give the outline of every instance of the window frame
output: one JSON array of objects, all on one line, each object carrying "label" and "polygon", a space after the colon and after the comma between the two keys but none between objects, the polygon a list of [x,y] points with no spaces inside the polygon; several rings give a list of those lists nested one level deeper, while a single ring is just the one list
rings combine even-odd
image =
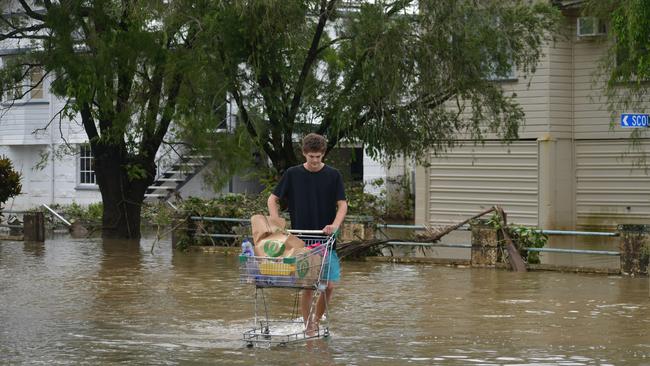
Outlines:
[{"label": "window frame", "polygon": [[[77,162],[76,172],[75,172],[77,184],[77,188],[86,189],[98,189],[96,174],[94,167],[95,167],[94,158],[89,143],[83,143],[78,145]],[[90,182],[85,180],[90,179]]]},{"label": "window frame", "polygon": [[[23,80],[10,89],[4,91],[0,96],[0,104],[5,105],[21,105],[34,103],[35,104],[49,103],[49,93],[47,79],[44,75],[43,68],[40,66],[35,66]],[[0,54],[1,59],[3,65],[9,57],[15,57],[15,53],[8,53],[4,54]],[[32,88],[34,82],[39,80],[42,79],[38,87]]]}]

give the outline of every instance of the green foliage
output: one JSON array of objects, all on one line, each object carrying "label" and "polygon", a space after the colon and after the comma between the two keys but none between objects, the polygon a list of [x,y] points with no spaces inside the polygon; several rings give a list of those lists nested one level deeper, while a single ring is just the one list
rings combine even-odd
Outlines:
[{"label": "green foliage", "polygon": [[[648,112],[647,102],[650,89],[650,32],[650,3],[646,0],[591,0],[586,2],[583,8],[583,15],[594,16],[608,24],[607,41],[608,51],[602,59],[594,79],[598,84],[598,88],[605,84],[604,91],[612,118],[612,126],[617,123],[620,113],[629,112]],[[632,133],[633,140],[647,135],[644,129],[635,129]],[[633,142],[632,150],[638,150],[638,144]]]},{"label": "green foliage", "polygon": [[545,246],[548,240],[548,236],[538,231],[538,228],[533,228],[522,226],[510,225],[508,229],[512,239],[516,243],[520,253],[526,262],[532,264],[540,263],[539,252],[528,251],[522,248],[541,248]]},{"label": "green foliage", "polygon": [[4,155],[0,157],[0,212],[2,207],[7,200],[20,194],[22,189],[21,180],[21,175],[15,171],[12,162]]},{"label": "green foliage", "polygon": [[141,212],[142,221],[148,225],[154,225],[159,231],[165,228],[171,227],[178,215],[174,209],[169,205],[163,202],[150,204],[143,204]]},{"label": "green foliage", "polygon": [[[228,194],[208,200],[204,200],[197,198],[189,198],[183,201],[179,208],[182,217],[198,216],[205,217],[236,218],[247,219],[256,214],[267,214],[266,202],[267,196],[251,196],[239,194]],[[247,225],[243,230],[240,223],[225,221],[192,221],[194,228],[198,234],[216,233],[229,234],[235,234],[240,236],[251,235]],[[222,245],[237,245],[242,241],[238,239],[212,239],[202,236],[195,236],[196,244],[201,245],[216,244],[217,242]]]},{"label": "green foliage", "polygon": [[[75,202],[71,203],[73,204],[65,205],[55,204],[50,207],[53,209],[69,221],[72,222],[79,222],[84,226],[100,226],[101,224],[103,212],[103,203],[94,203],[87,205],[81,205]],[[57,219],[53,219],[58,224]]]},{"label": "green foliage", "polygon": [[370,216],[383,221],[398,220],[412,220],[414,216],[414,195],[411,191],[409,178],[405,176],[400,176],[391,178],[387,181],[383,179],[376,179],[370,183],[370,188],[374,191],[378,191],[378,194],[373,194],[366,192],[366,185],[362,183],[348,183],[346,187],[346,192],[349,209],[348,214],[360,216]]},{"label": "green foliage", "polygon": [[386,207],[384,200],[379,196],[368,193],[364,190],[365,186],[363,183],[348,183],[346,187],[346,196],[348,204],[348,215],[361,216],[368,216],[376,218],[380,218],[384,216]]},{"label": "green foliage", "polygon": [[[540,263],[539,254],[538,252],[529,251],[524,248],[541,248],[545,246],[548,240],[548,236],[540,232],[538,228],[529,227],[509,224],[505,229],[517,248],[520,254],[525,261],[530,264],[535,264]],[[488,223],[497,230],[499,230],[504,227],[499,217],[496,213],[491,216]]]},{"label": "green foliage", "polygon": [[[534,70],[541,53],[541,44],[552,34],[560,12],[543,2],[503,1],[478,2],[469,0],[365,2],[354,8],[341,1],[282,1],[252,0],[222,3],[219,11],[204,24],[214,44],[207,50],[212,52],[211,65],[221,70],[227,81],[228,92],[234,97],[251,142],[267,155],[276,169],[281,171],[299,162],[292,146],[293,136],[315,131],[328,136],[331,148],[340,142],[361,141],[373,157],[390,159],[402,155],[422,159],[429,148],[439,152],[454,144],[459,133],[466,133],[473,138],[481,138],[487,133],[494,133],[505,139],[515,139],[524,114],[512,97],[504,95],[499,84],[487,80],[494,76],[505,76],[513,66],[522,78]],[[460,111],[447,109],[449,102],[455,103]]]},{"label": "green foliage", "polygon": [[[413,0],[362,2],[352,9],[346,1],[283,0],[179,1],[138,0],[134,1],[98,1],[35,1],[37,12],[24,1],[15,3],[16,9],[1,16],[0,39],[33,44],[0,68],[0,89],[8,92],[39,67],[52,78],[51,91],[66,102],[60,116],[81,120],[95,156],[98,185],[121,184],[124,197],[115,195],[105,207],[117,207],[116,203],[140,204],[146,187],[155,174],[154,158],[163,140],[207,150],[216,160],[213,182],[217,185],[239,169],[249,167],[254,153],[269,159],[278,173],[299,162],[293,145],[295,136],[314,131],[328,136],[330,148],[342,142],[361,142],[373,157],[391,159],[401,155],[423,159],[425,151],[441,152],[452,145],[460,133],[478,139],[491,132],[504,139],[514,139],[525,115],[512,96],[504,95],[499,84],[487,79],[504,75],[515,66],[521,78],[533,71],[541,53],[541,46],[555,27],[559,12],[544,2],[451,0],[420,2]],[[217,132],[225,117],[224,96],[229,95],[237,106],[242,127],[227,134]],[[457,106],[455,111],[446,108],[450,103]],[[170,134],[171,120],[177,126]]]}]

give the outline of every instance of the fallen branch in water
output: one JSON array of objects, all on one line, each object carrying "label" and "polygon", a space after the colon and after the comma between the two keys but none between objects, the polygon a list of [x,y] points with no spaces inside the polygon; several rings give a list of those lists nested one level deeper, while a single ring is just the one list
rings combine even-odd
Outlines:
[{"label": "fallen branch in water", "polygon": [[513,242],[508,233],[506,229],[507,225],[506,215],[503,210],[500,206],[496,206],[497,213],[501,220],[501,226],[499,229],[503,236],[506,242],[506,247],[508,255],[508,261],[511,266],[511,270],[518,272],[527,272],[526,264]]},{"label": "fallen branch in water", "polygon": [[342,243],[338,243],[336,251],[339,258],[343,258],[360,254],[371,248],[384,244],[385,244],[392,239],[373,239],[371,240],[355,240],[347,242]]},{"label": "fallen branch in water", "polygon": [[[470,221],[496,210],[496,208],[492,207],[459,223],[439,228],[425,227],[425,233],[417,234],[417,242],[423,242],[423,243],[439,241],[442,237],[448,234],[466,224]],[[340,258],[344,258],[350,256],[357,255],[364,252],[369,249],[385,244],[394,239],[385,239],[358,240],[337,244],[337,253]]]},{"label": "fallen branch in water", "polygon": [[425,233],[416,234],[417,241],[428,242],[438,242],[441,238],[471,221],[496,210],[495,206],[490,208],[459,223],[439,228],[425,227]]}]

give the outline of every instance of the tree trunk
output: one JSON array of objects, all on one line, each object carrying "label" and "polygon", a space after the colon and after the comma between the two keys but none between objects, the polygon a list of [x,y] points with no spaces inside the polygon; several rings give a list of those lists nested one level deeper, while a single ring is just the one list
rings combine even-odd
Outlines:
[{"label": "tree trunk", "polygon": [[103,214],[102,237],[106,239],[138,239],[142,236],[140,231],[141,215],[141,207],[147,187],[152,183],[155,171],[155,165],[152,158],[138,164],[146,170],[146,177],[129,180],[126,167],[131,161],[119,153],[119,147],[108,147],[95,157],[97,182],[101,192],[103,203]]}]

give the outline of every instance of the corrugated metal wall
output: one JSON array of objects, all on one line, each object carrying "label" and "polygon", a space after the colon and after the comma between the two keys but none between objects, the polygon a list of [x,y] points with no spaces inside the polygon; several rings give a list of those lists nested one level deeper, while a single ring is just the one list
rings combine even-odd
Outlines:
[{"label": "corrugated metal wall", "polygon": [[538,225],[538,153],[536,141],[518,141],[508,146],[495,142],[487,142],[482,146],[469,145],[457,148],[442,157],[431,157],[429,172],[429,224],[436,225],[455,223],[472,216],[496,204],[501,204],[508,215],[509,222],[534,226]]},{"label": "corrugated metal wall", "polygon": [[[620,223],[643,223],[647,224],[650,220],[650,165],[646,168],[637,166],[641,156],[638,152],[624,155],[625,152],[630,150],[631,142],[627,140],[599,140],[597,141],[576,141],[576,203],[577,223],[578,227],[601,227],[609,229]],[[641,141],[641,147],[650,155],[650,141]]]}]

